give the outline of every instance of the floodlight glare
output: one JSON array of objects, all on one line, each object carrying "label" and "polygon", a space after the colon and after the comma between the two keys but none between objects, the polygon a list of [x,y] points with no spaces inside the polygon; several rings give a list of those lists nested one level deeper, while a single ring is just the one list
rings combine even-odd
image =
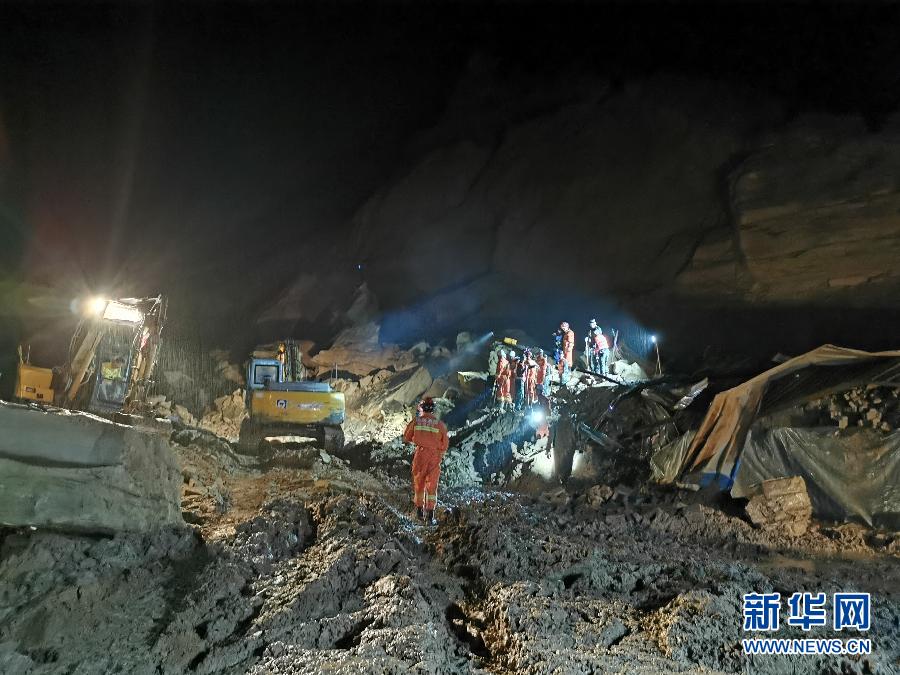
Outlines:
[{"label": "floodlight glare", "polygon": [[107,320],[128,323],[139,323],[143,320],[144,314],[136,307],[132,305],[115,301],[109,301],[106,305],[105,309],[103,313],[103,318]]},{"label": "floodlight glare", "polygon": [[101,316],[106,308],[107,300],[99,296],[97,296],[88,300],[85,306],[85,311],[88,315],[97,316]]}]

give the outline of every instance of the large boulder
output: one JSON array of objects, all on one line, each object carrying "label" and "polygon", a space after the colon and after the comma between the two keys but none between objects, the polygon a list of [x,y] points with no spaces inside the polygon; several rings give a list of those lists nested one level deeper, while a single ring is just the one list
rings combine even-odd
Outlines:
[{"label": "large boulder", "polygon": [[408,406],[414,403],[424,393],[431,387],[433,380],[427,368],[421,367],[412,373],[412,375],[405,379],[388,396],[387,401],[394,401],[404,406]]},{"label": "large boulder", "polygon": [[181,473],[176,457],[165,438],[89,415],[64,412],[42,412],[24,407],[2,404],[0,408],[0,524],[90,532],[145,531],[162,527],[183,525],[180,506]]},{"label": "large boulder", "polygon": [[365,376],[380,370],[391,368],[401,370],[415,363],[414,357],[392,344],[382,345],[380,341],[380,326],[373,321],[346,329],[339,334],[330,348],[319,352],[312,358],[312,362],[321,372],[333,369],[351,373],[358,376]]}]

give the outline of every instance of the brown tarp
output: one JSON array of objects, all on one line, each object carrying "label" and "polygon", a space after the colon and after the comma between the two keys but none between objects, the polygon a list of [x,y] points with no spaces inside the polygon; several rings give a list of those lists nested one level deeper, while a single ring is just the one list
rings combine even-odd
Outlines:
[{"label": "brown tarp", "polygon": [[684,458],[679,475],[709,464],[711,468],[733,466],[746,440],[748,431],[756,418],[768,386],[775,381],[812,366],[847,366],[889,358],[900,359],[900,351],[868,352],[829,345],[824,345],[814,350],[789,360],[729,390],[719,393],[714,399]]}]

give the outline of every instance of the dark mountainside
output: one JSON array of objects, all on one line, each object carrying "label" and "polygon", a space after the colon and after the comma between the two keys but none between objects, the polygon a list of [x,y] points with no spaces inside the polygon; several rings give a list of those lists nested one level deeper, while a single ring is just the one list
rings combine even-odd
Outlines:
[{"label": "dark mountainside", "polygon": [[382,338],[403,341],[454,334],[461,329],[519,327],[543,337],[564,317],[579,329],[592,316],[623,329],[636,348],[649,349],[649,333],[660,333],[668,356],[687,368],[708,353],[743,352],[756,359],[829,341],[870,348],[885,347],[900,324],[894,270],[900,227],[895,215],[900,50],[894,37],[897,9],[837,6],[811,14],[806,7],[718,6],[566,6],[549,13],[546,7],[500,3],[477,9],[467,5],[360,8],[230,8],[211,17],[195,9],[5,8],[4,73],[0,82],[0,194],[3,200],[3,371],[18,340],[58,349],[69,339],[68,300],[86,292],[170,294],[173,339],[245,352],[255,342],[290,333],[328,342],[361,279],[367,281],[385,312]]}]

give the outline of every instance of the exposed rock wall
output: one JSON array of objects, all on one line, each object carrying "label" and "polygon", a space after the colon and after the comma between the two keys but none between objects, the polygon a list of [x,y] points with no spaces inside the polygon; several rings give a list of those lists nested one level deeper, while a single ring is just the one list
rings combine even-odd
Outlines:
[{"label": "exposed rock wall", "polygon": [[722,227],[709,233],[678,280],[679,289],[686,294],[712,298],[735,295],[755,303],[836,303],[858,305],[892,304],[900,285],[900,273],[896,265],[900,250],[900,134],[864,135],[862,131],[816,128],[810,120],[772,137],[737,167],[731,177],[730,206],[732,210],[734,231]]},{"label": "exposed rock wall", "polygon": [[499,274],[509,285],[526,278],[533,283],[557,284],[562,273],[571,286],[601,290],[652,288],[671,279],[688,260],[699,233],[718,224],[722,211],[717,177],[723,165],[743,148],[749,129],[743,101],[716,86],[659,80],[610,94],[608,85],[600,81],[582,91],[583,99],[539,112],[504,129],[494,141],[462,139],[430,151],[404,175],[371,198],[355,217],[355,239],[360,258],[369,261],[369,277],[378,296],[408,303],[490,273]]},{"label": "exposed rock wall", "polygon": [[803,118],[786,125],[776,106],[731,88],[661,77],[615,91],[603,82],[583,82],[569,94],[533,107],[524,96],[520,115],[495,115],[484,102],[485,133],[475,133],[473,106],[466,107],[466,124],[454,126],[450,115],[432,133],[408,171],[383,187],[355,215],[353,245],[374,291],[390,306],[405,305],[402,313],[384,318],[385,332],[394,336],[451,324],[470,317],[488,317],[494,323],[527,313],[537,305],[552,313],[613,310],[621,304],[633,307],[638,295],[651,302],[642,312],[654,317],[672,301],[708,309],[737,303],[773,309],[798,306],[893,307],[900,279],[893,263],[900,253],[900,203],[896,176],[900,175],[900,136],[891,131],[869,134],[859,121],[825,116]]}]

